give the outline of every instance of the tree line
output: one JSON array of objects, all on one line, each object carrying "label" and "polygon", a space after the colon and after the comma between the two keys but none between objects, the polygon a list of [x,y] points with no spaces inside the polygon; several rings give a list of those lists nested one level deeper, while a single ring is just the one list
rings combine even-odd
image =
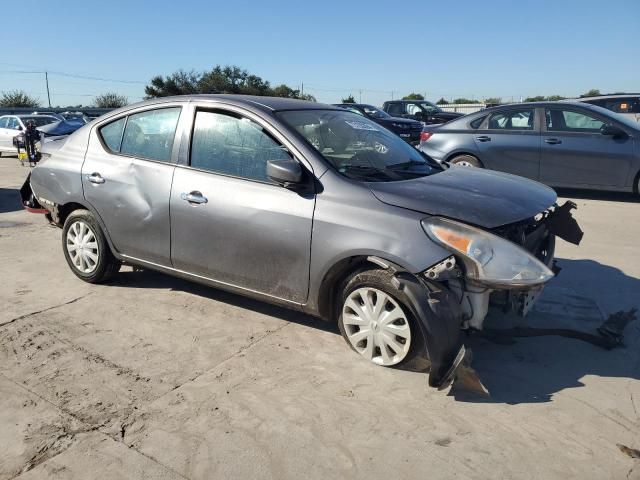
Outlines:
[{"label": "tree line", "polygon": [[[316,101],[314,97],[296,88],[283,84],[272,86],[270,82],[237,66],[226,66],[216,65],[211,70],[200,72],[179,70],[166,76],[158,75],[153,77],[145,87],[145,99],[169,96],[191,94],[238,94],[283,97]],[[42,106],[40,100],[21,90],[0,93],[0,107],[25,107],[37,108]],[[118,108],[129,104],[128,98],[115,92],[107,92],[95,97],[92,106],[100,108]],[[503,104],[502,97],[491,97],[480,100],[461,97],[449,100],[443,97],[436,101],[438,105],[483,103],[488,104]],[[568,97],[557,95],[543,96],[525,97],[524,102],[563,100]],[[426,100],[422,94],[413,92],[401,98],[405,100]],[[592,89],[579,96],[580,98],[601,95],[599,89]],[[356,103],[355,97],[351,94],[342,99],[342,103]],[[82,108],[81,104],[71,108]]]}]

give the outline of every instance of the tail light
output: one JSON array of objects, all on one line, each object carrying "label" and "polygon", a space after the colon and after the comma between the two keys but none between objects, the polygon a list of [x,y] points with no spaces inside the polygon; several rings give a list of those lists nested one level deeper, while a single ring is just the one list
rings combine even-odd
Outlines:
[{"label": "tail light", "polygon": [[422,131],[420,135],[420,140],[421,142],[425,142],[429,140],[432,137],[433,133],[433,132],[426,131]]}]

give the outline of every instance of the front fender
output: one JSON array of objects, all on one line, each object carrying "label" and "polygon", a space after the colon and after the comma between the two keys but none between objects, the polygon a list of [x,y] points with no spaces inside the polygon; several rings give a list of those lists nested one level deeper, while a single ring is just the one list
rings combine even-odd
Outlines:
[{"label": "front fender", "polygon": [[370,260],[385,268],[393,271],[395,280],[399,289],[403,291],[411,301],[410,308],[425,338],[427,354],[431,363],[431,367],[429,375],[429,386],[443,390],[453,382],[456,369],[464,358],[465,350],[462,340],[461,329],[463,313],[459,303],[454,294],[440,283],[423,280],[418,276],[405,271],[399,266],[378,258],[370,258]]}]

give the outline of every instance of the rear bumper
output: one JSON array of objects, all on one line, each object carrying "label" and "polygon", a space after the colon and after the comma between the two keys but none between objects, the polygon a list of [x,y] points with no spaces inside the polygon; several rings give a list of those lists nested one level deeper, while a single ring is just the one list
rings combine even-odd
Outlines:
[{"label": "rear bumper", "polygon": [[50,212],[39,203],[32,189],[30,184],[30,180],[31,174],[29,174],[23,185],[20,190],[21,201],[24,208],[28,211],[32,213],[43,214],[49,214]]}]

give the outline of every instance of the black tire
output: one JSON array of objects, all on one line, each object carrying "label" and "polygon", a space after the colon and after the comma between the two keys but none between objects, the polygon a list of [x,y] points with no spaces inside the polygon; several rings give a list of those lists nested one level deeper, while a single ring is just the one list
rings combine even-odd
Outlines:
[{"label": "black tire", "polygon": [[[121,264],[114,256],[98,222],[90,211],[83,209],[78,209],[70,213],[65,221],[62,234],[62,246],[65,258],[70,268],[75,275],[82,280],[89,283],[102,283],[108,280],[119,271]],[[72,259],[67,245],[69,241],[68,237],[68,233],[71,228],[76,228],[74,224],[82,225],[83,223],[93,234],[97,248],[97,261],[94,267],[89,272],[83,271],[77,267]]]},{"label": "black tire", "polygon": [[467,154],[459,155],[451,159],[449,163],[458,165],[463,164],[461,165],[478,168],[483,168],[483,166],[479,159],[474,156]]},{"label": "black tire", "polygon": [[408,352],[402,360],[392,365],[382,365],[396,368],[401,367],[409,363],[419,355],[426,356],[425,340],[421,329],[414,317],[408,297],[402,291],[395,287],[392,281],[393,276],[388,271],[381,269],[368,269],[355,272],[343,283],[337,305],[338,327],[347,344],[355,351],[372,363],[377,363],[365,357],[352,345],[348,337],[346,329],[352,327],[347,327],[343,321],[343,311],[345,302],[354,291],[366,287],[377,289],[389,296],[398,304],[405,316],[410,330],[410,343]]}]

